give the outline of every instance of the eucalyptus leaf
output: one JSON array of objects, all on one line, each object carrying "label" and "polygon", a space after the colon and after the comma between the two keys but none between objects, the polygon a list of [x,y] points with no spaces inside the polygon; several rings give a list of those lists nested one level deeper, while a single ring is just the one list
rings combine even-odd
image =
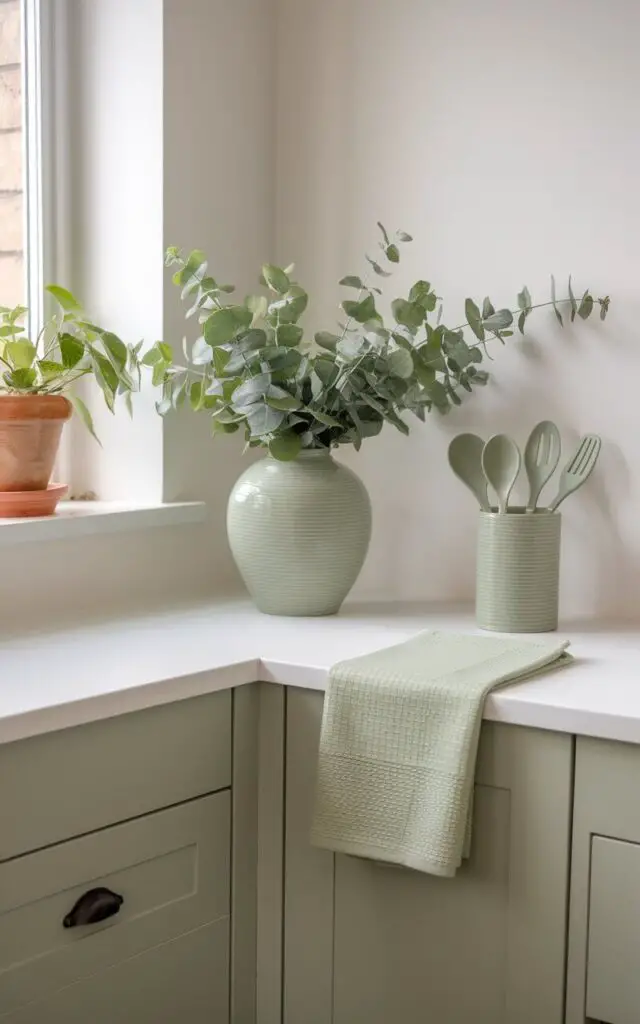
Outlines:
[{"label": "eucalyptus leaf", "polygon": [[410,379],[414,372],[414,362],[410,353],[405,348],[399,348],[389,354],[388,361],[388,368],[390,373],[402,379]]},{"label": "eucalyptus leaf", "polygon": [[470,327],[473,332],[480,341],[484,341],[485,333],[479,308],[471,298],[465,299],[465,314]]},{"label": "eucalyptus leaf", "polygon": [[399,249],[396,244],[391,244],[386,246],[385,253],[388,260],[393,263],[398,263],[400,259]]},{"label": "eucalyptus leaf", "polygon": [[273,291],[280,294],[286,293],[290,287],[290,280],[284,270],[272,264],[265,264],[262,268],[262,275],[267,286]]},{"label": "eucalyptus leaf", "polygon": [[390,242],[388,233],[382,223],[378,220],[377,225],[383,237],[384,245],[388,246]]},{"label": "eucalyptus leaf", "polygon": [[555,279],[553,275],[551,275],[551,300],[554,312],[557,320],[560,326],[563,327],[563,319],[561,314],[557,306],[556,291],[556,286]]},{"label": "eucalyptus leaf", "polygon": [[227,343],[233,339],[238,333],[251,324],[253,317],[250,310],[242,306],[229,306],[213,311],[208,317],[204,324],[203,333],[208,344],[213,347]]},{"label": "eucalyptus leaf", "polygon": [[279,410],[271,408],[266,403],[253,405],[247,414],[247,420],[249,427],[251,436],[255,437],[273,433],[282,424],[285,419],[285,413]]},{"label": "eucalyptus leaf", "polygon": [[330,332],[325,331],[321,331],[316,333],[314,337],[317,345],[321,348],[328,351],[334,351],[339,340],[339,336]]},{"label": "eucalyptus leaf", "polygon": [[300,435],[291,430],[288,430],[273,438],[269,442],[269,453],[276,459],[280,461],[290,461],[296,458],[300,451],[302,446]]},{"label": "eucalyptus leaf", "polygon": [[194,343],[191,352],[191,361],[195,366],[207,365],[213,361],[213,350],[203,337],[199,337]]},{"label": "eucalyptus leaf", "polygon": [[360,290],[364,290],[365,285],[359,276],[351,275],[347,275],[338,282],[342,286],[348,287]]},{"label": "eucalyptus leaf", "polygon": [[509,327],[513,322],[513,314],[507,309],[500,309],[495,312],[483,320],[483,325],[485,329],[493,332],[502,330]]}]

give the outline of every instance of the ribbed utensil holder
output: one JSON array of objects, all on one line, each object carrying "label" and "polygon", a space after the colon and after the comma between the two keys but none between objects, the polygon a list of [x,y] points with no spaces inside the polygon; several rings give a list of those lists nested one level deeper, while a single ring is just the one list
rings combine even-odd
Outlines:
[{"label": "ribbed utensil holder", "polygon": [[477,557],[476,619],[482,629],[504,632],[545,632],[557,629],[561,523],[561,514],[541,509],[529,514],[524,509],[513,508],[507,514],[480,512]]}]

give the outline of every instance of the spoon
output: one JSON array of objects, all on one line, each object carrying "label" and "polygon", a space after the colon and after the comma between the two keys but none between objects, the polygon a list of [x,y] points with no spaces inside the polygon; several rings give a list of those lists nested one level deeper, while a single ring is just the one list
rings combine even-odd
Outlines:
[{"label": "spoon", "polygon": [[563,501],[572,493],[584,484],[590,475],[597,461],[601,446],[601,440],[599,436],[589,433],[582,438],[576,450],[561,472],[558,492],[555,498],[549,506],[549,511],[554,512]]},{"label": "spoon", "polygon": [[485,477],[495,492],[498,499],[498,512],[504,515],[507,511],[509,497],[520,470],[521,462],[520,452],[514,441],[506,435],[500,434],[493,436],[485,445],[482,454],[482,465]]},{"label": "spoon", "polygon": [[552,421],[542,421],[533,428],[526,445],[524,453],[524,463],[529,485],[529,496],[526,511],[531,513],[535,510],[541,491],[556,469],[560,457],[561,445],[560,435],[557,427]]},{"label": "spoon", "polygon": [[471,433],[464,433],[455,437],[449,445],[448,454],[449,463],[454,473],[472,492],[476,498],[482,510],[486,512],[490,511],[486,480],[482,467],[482,453],[484,446],[483,438]]}]

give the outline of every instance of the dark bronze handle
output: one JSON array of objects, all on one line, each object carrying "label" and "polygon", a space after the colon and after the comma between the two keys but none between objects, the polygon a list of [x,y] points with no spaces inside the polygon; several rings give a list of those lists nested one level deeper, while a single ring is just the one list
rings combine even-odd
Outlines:
[{"label": "dark bronze handle", "polygon": [[97,887],[86,891],[76,902],[71,910],[63,919],[63,927],[69,928],[96,923],[105,920],[118,913],[124,901],[122,896],[104,887]]}]

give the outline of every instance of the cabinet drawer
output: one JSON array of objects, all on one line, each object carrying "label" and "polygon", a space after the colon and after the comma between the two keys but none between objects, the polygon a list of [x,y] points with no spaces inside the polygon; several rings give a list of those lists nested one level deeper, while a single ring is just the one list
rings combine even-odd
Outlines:
[{"label": "cabinet drawer", "polygon": [[[230,793],[225,791],[22,857],[0,865],[0,1013],[11,1013],[28,1004],[48,999],[60,989],[109,970],[177,937],[222,919],[228,933],[229,893]],[[98,923],[65,928],[62,922],[81,895],[95,887],[106,887],[124,898],[118,914]],[[86,1020],[98,1020],[93,1012],[87,1013]]]},{"label": "cabinet drawer", "polygon": [[224,919],[127,961],[107,972],[61,990],[45,1001],[33,1002],[14,1013],[0,1014],[1,1024],[180,1024],[223,1024],[228,1021],[229,995],[228,922]]},{"label": "cabinet drawer", "polygon": [[614,1024],[637,1024],[640,1014],[640,974],[638,970],[638,951],[640,947],[640,845],[596,836],[592,838],[590,891],[586,1013],[588,1017]]},{"label": "cabinet drawer", "polygon": [[0,746],[0,861],[231,785],[231,693],[225,691],[132,713]]}]

